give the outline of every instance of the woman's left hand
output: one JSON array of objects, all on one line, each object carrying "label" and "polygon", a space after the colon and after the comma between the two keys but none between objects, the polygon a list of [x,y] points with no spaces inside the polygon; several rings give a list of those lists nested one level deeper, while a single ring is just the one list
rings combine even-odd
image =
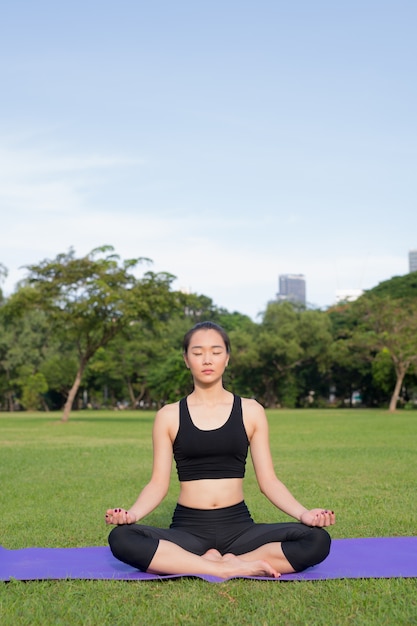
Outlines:
[{"label": "woman's left hand", "polygon": [[300,516],[300,521],[306,525],[313,527],[326,527],[335,524],[335,512],[325,509],[317,509],[319,508],[306,511]]},{"label": "woman's left hand", "polygon": [[131,524],[135,523],[136,519],[134,519],[133,515],[124,509],[118,508],[108,509],[105,515],[105,520],[106,524],[120,525]]}]

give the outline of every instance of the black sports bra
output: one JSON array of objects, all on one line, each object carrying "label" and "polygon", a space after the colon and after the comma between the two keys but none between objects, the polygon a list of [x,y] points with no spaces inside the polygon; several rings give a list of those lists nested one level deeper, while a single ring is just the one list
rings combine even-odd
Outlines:
[{"label": "black sports bra", "polygon": [[249,443],[243,422],[241,397],[234,395],[233,406],[229,418],[222,427],[211,430],[201,430],[194,425],[190,415],[186,398],[180,399],[179,410],[179,429],[173,445],[173,450],[177,468],[178,477],[180,481],[187,481],[203,479],[243,478],[245,474],[245,467]]}]

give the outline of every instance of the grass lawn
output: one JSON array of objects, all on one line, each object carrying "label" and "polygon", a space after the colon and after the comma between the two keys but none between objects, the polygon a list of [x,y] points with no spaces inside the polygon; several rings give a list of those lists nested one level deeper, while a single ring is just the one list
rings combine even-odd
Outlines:
[{"label": "grass lawn", "polygon": [[[315,581],[311,582],[278,582],[235,580],[217,584],[183,578],[173,580],[149,582],[103,581],[52,581],[0,583],[0,622],[1,626],[68,625],[166,625],[241,626],[329,624],[378,625],[417,624],[417,579]],[[106,545],[108,530],[103,521],[105,509],[111,506],[129,506],[150,476],[152,414],[147,412],[81,412],[72,414],[68,424],[59,423],[59,414],[0,413],[0,543],[7,548]],[[321,506],[335,509],[338,523],[330,530],[332,537],[410,536],[417,532],[417,412],[405,411],[392,415],[384,410],[338,410],[269,411],[272,450],[278,475],[300,501],[308,507]],[[246,500],[256,521],[284,521],[288,518],[275,509],[259,492],[249,462],[245,490]],[[174,471],[170,496],[146,519],[146,523],[164,526],[169,524],[178,491]]]}]

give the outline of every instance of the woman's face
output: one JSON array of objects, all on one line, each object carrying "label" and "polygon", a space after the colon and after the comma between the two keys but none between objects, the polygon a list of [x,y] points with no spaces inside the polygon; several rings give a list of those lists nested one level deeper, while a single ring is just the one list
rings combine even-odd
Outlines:
[{"label": "woman's face", "polygon": [[190,370],[195,380],[207,383],[211,383],[221,378],[229,360],[229,356],[223,339],[219,333],[213,329],[202,329],[196,331],[191,338],[187,352],[184,356],[185,363]]}]

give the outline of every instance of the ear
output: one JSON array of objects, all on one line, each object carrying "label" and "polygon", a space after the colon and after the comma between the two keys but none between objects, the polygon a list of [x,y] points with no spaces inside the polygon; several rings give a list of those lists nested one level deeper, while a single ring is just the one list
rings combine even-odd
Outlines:
[{"label": "ear", "polygon": [[190,369],[190,368],[187,357],[185,353],[183,353],[183,357],[185,364],[188,369]]}]

